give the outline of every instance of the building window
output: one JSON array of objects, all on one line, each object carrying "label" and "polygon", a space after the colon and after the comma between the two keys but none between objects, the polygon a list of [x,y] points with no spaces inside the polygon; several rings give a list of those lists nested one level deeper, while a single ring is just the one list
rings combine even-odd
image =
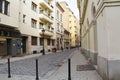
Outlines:
[{"label": "building window", "polygon": [[32,28],[36,28],[37,20],[33,19],[31,19],[31,24]]},{"label": "building window", "polygon": [[33,11],[36,11],[37,7],[37,6],[33,1],[31,7]]},{"label": "building window", "polygon": [[93,18],[95,19],[96,9],[94,5],[94,3],[92,3],[91,10]]},{"label": "building window", "polygon": [[40,14],[44,12],[43,11],[40,7],[39,9],[39,12]]},{"label": "building window", "polygon": [[26,16],[27,15],[23,14],[23,23],[25,23],[25,20]]},{"label": "building window", "polygon": [[59,23],[57,23],[57,31],[59,31]]},{"label": "building window", "polygon": [[10,3],[8,1],[4,0],[0,0],[0,13],[2,13],[8,15],[9,15],[9,5]]},{"label": "building window", "polygon": [[33,45],[37,45],[37,37],[32,37],[32,42],[31,40],[32,44]]},{"label": "building window", "polygon": [[60,14],[60,20],[62,23],[62,14]]},{"label": "building window", "polygon": [[57,18],[59,21],[59,11],[57,9]]},{"label": "building window", "polygon": [[50,45],[50,41],[52,40],[48,39],[47,40],[47,45]]},{"label": "building window", "polygon": [[40,38],[40,45],[43,45],[43,38]]},{"label": "building window", "polygon": [[54,46],[55,42],[55,40],[52,40],[52,46]]},{"label": "building window", "polygon": [[42,24],[40,21],[39,26],[40,29],[43,28],[43,22]]},{"label": "building window", "polygon": [[26,3],[26,0],[23,0],[23,3]]}]

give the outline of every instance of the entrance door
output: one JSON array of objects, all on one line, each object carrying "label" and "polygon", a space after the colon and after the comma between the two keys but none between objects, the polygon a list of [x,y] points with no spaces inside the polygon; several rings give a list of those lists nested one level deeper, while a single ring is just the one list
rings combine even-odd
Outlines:
[{"label": "entrance door", "polygon": [[12,53],[11,54],[12,50],[12,40],[11,39],[7,39],[7,55],[11,55]]},{"label": "entrance door", "polygon": [[23,54],[26,53],[26,43],[27,37],[23,36],[22,39],[22,48]]},{"label": "entrance door", "polygon": [[6,39],[0,38],[0,55],[6,55]]}]

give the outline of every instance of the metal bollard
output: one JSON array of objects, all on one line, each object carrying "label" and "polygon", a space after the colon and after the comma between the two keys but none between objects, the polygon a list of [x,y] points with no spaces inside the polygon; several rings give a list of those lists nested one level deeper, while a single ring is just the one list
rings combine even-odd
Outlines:
[{"label": "metal bollard", "polygon": [[10,58],[8,58],[8,78],[11,78],[10,66]]},{"label": "metal bollard", "polygon": [[68,80],[71,80],[71,59],[69,57],[68,62]]},{"label": "metal bollard", "polygon": [[36,59],[36,80],[39,80],[38,71],[38,59]]}]

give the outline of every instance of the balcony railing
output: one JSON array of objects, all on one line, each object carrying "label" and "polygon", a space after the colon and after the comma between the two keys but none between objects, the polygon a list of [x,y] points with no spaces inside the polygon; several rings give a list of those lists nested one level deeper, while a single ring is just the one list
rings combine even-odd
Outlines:
[{"label": "balcony railing", "polygon": [[[53,23],[53,19],[55,18],[52,16],[44,12],[43,10],[40,10],[40,14],[41,16],[39,17],[42,18],[50,22],[50,23]],[[41,15],[42,14],[42,15]]]},{"label": "balcony railing", "polygon": [[[47,29],[45,29],[44,35],[47,36],[48,36],[52,37],[53,35],[53,30]],[[41,28],[40,31],[40,35],[43,35],[42,30]]]},{"label": "balcony railing", "polygon": [[53,8],[53,7],[50,2],[49,2],[46,0],[44,0],[47,4]]},{"label": "balcony railing", "polygon": [[49,2],[46,0],[41,0],[40,3],[42,6],[46,6],[50,11],[53,11],[53,5]]}]

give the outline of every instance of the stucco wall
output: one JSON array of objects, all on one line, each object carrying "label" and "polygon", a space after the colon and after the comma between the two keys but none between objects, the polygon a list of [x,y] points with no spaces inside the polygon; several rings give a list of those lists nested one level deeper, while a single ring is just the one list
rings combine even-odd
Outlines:
[{"label": "stucco wall", "polygon": [[13,0],[15,1],[11,0],[13,1],[9,0],[7,1],[11,3],[9,5],[10,9],[9,7],[10,12],[9,10],[9,15],[7,15],[0,13],[0,24],[3,24],[8,25],[14,27],[19,27],[19,15],[18,17],[19,13],[19,0]]}]

